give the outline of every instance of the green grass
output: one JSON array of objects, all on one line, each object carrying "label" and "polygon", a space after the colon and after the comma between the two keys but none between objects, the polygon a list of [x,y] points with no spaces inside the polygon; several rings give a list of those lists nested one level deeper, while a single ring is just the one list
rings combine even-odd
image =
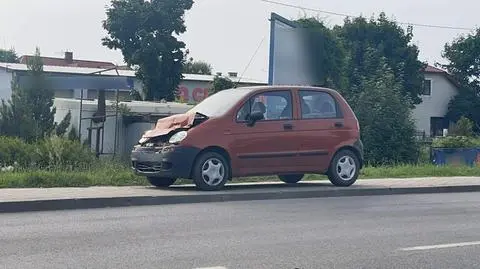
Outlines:
[{"label": "green grass", "polygon": [[[148,185],[148,183],[143,177],[135,176],[128,167],[114,163],[102,163],[89,169],[71,170],[58,169],[44,170],[35,170],[8,172],[0,172],[0,188],[37,188],[66,187],[110,186],[119,186]],[[389,167],[367,167],[362,170],[360,178],[364,179],[381,178],[400,178],[423,177],[476,176],[480,176],[480,167],[457,167],[451,166],[439,167],[432,165],[400,165]],[[277,177],[252,177],[248,178],[234,179],[233,182],[255,182],[278,181]],[[325,176],[313,175],[307,175],[304,180],[322,180],[327,178]],[[189,180],[179,180],[176,184],[181,184],[192,183]]]},{"label": "green grass", "polygon": [[104,163],[90,169],[81,169],[77,171],[71,170],[54,169],[48,170],[25,170],[10,172],[0,172],[0,188],[40,188],[63,187],[77,187],[100,186],[120,186],[147,185],[147,181],[143,177],[135,176],[130,169],[120,164]]},{"label": "green grass", "polygon": [[480,176],[480,166],[473,167],[465,166],[437,166],[429,164],[424,165],[402,165],[387,167],[368,167],[364,168],[361,172],[361,178],[367,179],[376,178],[401,178],[424,177],[441,177],[464,176]]}]

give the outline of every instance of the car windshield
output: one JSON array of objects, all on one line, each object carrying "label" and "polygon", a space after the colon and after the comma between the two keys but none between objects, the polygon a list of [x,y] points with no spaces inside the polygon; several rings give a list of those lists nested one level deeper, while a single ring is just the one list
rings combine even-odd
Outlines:
[{"label": "car windshield", "polygon": [[241,100],[249,93],[251,92],[251,89],[245,88],[238,88],[236,89],[229,89],[218,92],[208,97],[188,111],[188,113],[199,113],[204,115],[208,117],[218,117],[222,115],[230,109]]}]

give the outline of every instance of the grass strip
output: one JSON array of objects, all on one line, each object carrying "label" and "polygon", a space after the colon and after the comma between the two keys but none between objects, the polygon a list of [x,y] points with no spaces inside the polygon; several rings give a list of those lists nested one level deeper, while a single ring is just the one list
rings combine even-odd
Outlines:
[{"label": "grass strip", "polygon": [[[120,164],[108,163],[103,163],[89,169],[71,170],[60,169],[38,170],[24,170],[8,172],[0,172],[0,188],[41,188],[64,187],[114,186],[128,186],[149,185],[145,178],[133,174],[130,168]],[[416,165],[397,165],[399,166],[371,167],[365,167],[361,172],[360,179],[384,178],[404,178],[427,177],[480,176],[480,167],[454,166]],[[267,177],[254,177],[234,179],[233,183],[246,182],[255,182],[278,181],[278,177],[273,176]],[[307,175],[303,181],[319,180],[323,180],[327,177],[319,175]],[[192,183],[191,180],[177,180],[176,184],[187,184]]]}]

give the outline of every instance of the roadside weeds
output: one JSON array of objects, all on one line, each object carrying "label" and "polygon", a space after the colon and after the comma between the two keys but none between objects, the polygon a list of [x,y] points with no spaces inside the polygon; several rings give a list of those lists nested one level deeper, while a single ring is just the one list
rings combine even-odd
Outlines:
[{"label": "roadside weeds", "polygon": [[[4,172],[0,172],[0,188],[40,188],[63,187],[115,186],[137,186],[148,185],[148,182],[142,177],[134,175],[129,167],[116,163],[103,163],[89,169],[68,170],[62,169],[40,170],[27,170]],[[445,166],[441,167],[433,165],[397,165],[399,166],[369,167],[365,167],[361,172],[360,179],[385,178],[403,178],[436,177],[471,176],[480,176],[480,167],[454,166]],[[254,182],[266,182],[279,181],[277,177],[273,176],[267,177],[255,177],[235,179],[231,183]],[[306,175],[303,181],[320,180],[326,180],[326,176],[316,175]],[[191,181],[182,179],[176,182],[176,185],[187,184],[191,184]]]}]

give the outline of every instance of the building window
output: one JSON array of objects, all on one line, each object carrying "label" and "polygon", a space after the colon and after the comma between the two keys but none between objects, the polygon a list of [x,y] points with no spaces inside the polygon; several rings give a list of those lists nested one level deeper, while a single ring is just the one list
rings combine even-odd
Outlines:
[{"label": "building window", "polygon": [[432,81],[428,79],[425,79],[424,82],[423,86],[423,90],[422,95],[427,96],[431,96],[432,85]]}]

